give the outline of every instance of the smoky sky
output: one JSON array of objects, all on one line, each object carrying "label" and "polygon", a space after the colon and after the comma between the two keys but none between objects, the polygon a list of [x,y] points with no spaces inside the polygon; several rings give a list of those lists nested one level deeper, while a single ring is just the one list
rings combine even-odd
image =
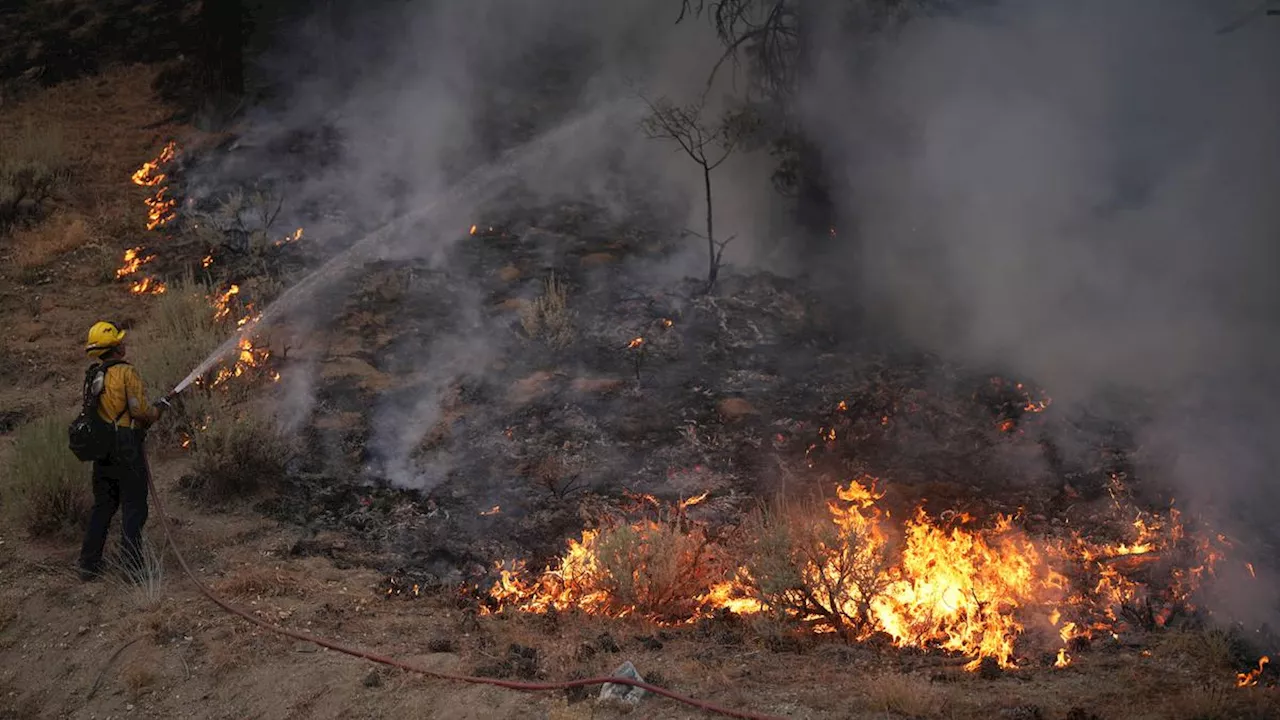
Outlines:
[{"label": "smoky sky", "polygon": [[[553,143],[535,166],[520,169],[517,186],[543,201],[561,198],[590,201],[621,215],[634,203],[638,187],[655,196],[676,224],[693,224],[701,210],[701,177],[675,146],[650,139],[638,131],[645,98],[690,102],[704,95],[709,71],[723,48],[706,22],[676,22],[680,5],[666,0],[625,0],[603,3],[580,0],[473,0],[466,2],[383,0],[371,3],[335,2],[281,25],[269,51],[257,61],[257,74],[277,95],[255,118],[255,133],[274,136],[324,123],[342,136],[343,160],[328,172],[308,179],[309,194],[337,196],[352,213],[386,220],[428,203],[478,166],[520,145],[574,124],[573,133]],[[740,236],[741,257],[763,242],[761,228],[779,203],[767,194],[768,172],[742,172],[768,165],[766,154],[744,155],[725,167],[717,195],[725,233]],[[728,78],[707,94],[710,121],[734,88]]]},{"label": "smoky sky", "polygon": [[1264,16],[1232,33],[1217,32],[1256,3],[1139,0],[1064,3],[1048,1],[1002,2],[952,16],[915,20],[876,46],[874,63],[853,63],[831,36],[809,89],[805,115],[836,169],[841,220],[856,229],[858,248],[835,247],[836,266],[875,316],[933,350],[1027,374],[1043,384],[1066,411],[1123,392],[1140,392],[1151,405],[1142,433],[1143,458],[1152,474],[1172,483],[1188,506],[1208,509],[1231,531],[1268,534],[1277,493],[1280,369],[1280,203],[1280,87],[1280,23]]}]

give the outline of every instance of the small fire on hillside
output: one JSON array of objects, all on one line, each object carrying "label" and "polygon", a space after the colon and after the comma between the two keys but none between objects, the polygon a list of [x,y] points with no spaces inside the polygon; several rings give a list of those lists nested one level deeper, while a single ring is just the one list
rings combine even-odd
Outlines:
[{"label": "small fire on hillside", "polygon": [[[663,625],[695,622],[724,611],[783,618],[812,633],[836,633],[853,642],[882,636],[898,646],[948,651],[971,658],[966,668],[974,671],[985,659],[1009,669],[1022,663],[1017,644],[1030,631],[1059,640],[1054,666],[1070,665],[1069,649],[1131,629],[1138,622],[1161,627],[1175,611],[1192,609],[1191,596],[1223,556],[1209,541],[1192,541],[1176,510],[1163,514],[1136,513],[1125,542],[1099,543],[1077,532],[1065,538],[1034,538],[1021,529],[1018,517],[1000,514],[983,521],[961,512],[932,516],[921,508],[897,523],[880,503],[883,494],[873,478],[860,478],[839,486],[821,514],[764,514],[736,534],[747,539],[721,543],[706,525],[690,518],[686,510],[705,499],[705,494],[668,507],[645,495],[642,503],[657,515],[640,521],[618,517],[569,541],[565,553],[541,573],[532,573],[521,564],[498,564],[500,578],[488,591],[494,613],[506,610],[535,613],[571,610],[612,617],[642,616]],[[1166,568],[1162,575],[1154,561],[1159,556]]]},{"label": "small fire on hillside", "polygon": [[[141,247],[136,247],[125,250],[122,260],[122,265],[115,270],[116,279],[123,279],[137,274],[143,266],[151,262],[157,257],[153,254],[143,256]],[[130,292],[136,294],[160,294],[166,291],[166,287],[164,283],[157,281],[150,277],[143,277],[130,285]]]},{"label": "small fire on hillside", "polygon": [[1236,686],[1243,688],[1256,686],[1265,668],[1270,662],[1269,656],[1262,656],[1258,662],[1257,668],[1244,673],[1238,673],[1237,676]]},{"label": "small fire on hillside", "polygon": [[[153,230],[171,221],[175,216],[176,201],[167,196],[168,188],[162,184],[168,176],[161,170],[176,157],[178,150],[175,141],[169,141],[157,157],[146,162],[131,175],[131,182],[141,187],[158,187],[153,196],[144,199],[148,209],[147,231]],[[141,267],[157,258],[154,254],[143,256],[141,247],[134,247],[125,251],[121,267],[116,270],[116,279],[122,279],[139,274]],[[161,294],[167,291],[167,285],[152,277],[144,276],[135,280],[129,287],[132,294]]]},{"label": "small fire on hillside", "polygon": [[292,233],[274,242],[274,245],[278,247],[295,242],[301,239],[304,233],[303,228],[299,227]]},{"label": "small fire on hillside", "polygon": [[[252,338],[246,335],[240,339],[234,359],[230,364],[219,367],[207,384],[211,388],[222,386],[230,379],[241,377],[252,371],[264,371],[273,382],[280,379],[279,373],[267,367],[267,362],[271,355],[270,349],[255,344]],[[220,323],[227,322],[234,313],[241,314],[234,322],[235,328],[240,328],[251,322],[255,321],[262,315],[255,310],[253,303],[244,304],[237,313],[237,305],[234,300],[240,295],[241,291],[239,284],[230,284],[227,289],[209,297],[214,321]],[[205,384],[203,380],[198,382]]]},{"label": "small fire on hillside", "polygon": [[167,176],[163,169],[177,156],[178,150],[176,142],[171,140],[165,146],[157,157],[144,163],[130,178],[133,183],[142,187],[158,187],[153,196],[145,200],[148,210],[147,230],[153,230],[171,221],[175,216],[176,201],[167,196],[168,187],[160,185],[166,180]]}]

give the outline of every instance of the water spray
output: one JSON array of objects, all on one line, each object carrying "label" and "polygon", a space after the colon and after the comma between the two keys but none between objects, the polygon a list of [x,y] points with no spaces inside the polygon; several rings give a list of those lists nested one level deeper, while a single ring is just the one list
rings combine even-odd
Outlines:
[{"label": "water spray", "polygon": [[372,258],[385,240],[416,224],[428,220],[441,211],[457,212],[461,208],[474,207],[499,195],[508,186],[500,181],[515,179],[524,170],[546,165],[552,151],[560,152],[580,141],[590,124],[605,121],[630,109],[622,103],[614,103],[565,123],[530,141],[505,152],[493,162],[475,169],[426,206],[395,218],[369,233],[284,292],[255,319],[242,327],[209,355],[169,393],[168,397],[176,396],[239,346],[242,339],[248,337],[261,325],[274,321],[317,289],[340,277],[348,269]]}]

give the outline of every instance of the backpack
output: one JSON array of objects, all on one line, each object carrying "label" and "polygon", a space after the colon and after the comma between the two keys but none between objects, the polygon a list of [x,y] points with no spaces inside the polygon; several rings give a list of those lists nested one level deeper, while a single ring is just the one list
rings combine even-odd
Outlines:
[{"label": "backpack", "polygon": [[106,371],[113,366],[126,363],[121,360],[111,360],[92,365],[86,372],[83,390],[83,405],[80,413],[71,423],[68,430],[69,447],[78,460],[85,462],[103,460],[114,450],[116,425],[127,410],[127,407],[119,413],[112,423],[108,423],[102,419],[98,412],[100,398],[105,388]]}]

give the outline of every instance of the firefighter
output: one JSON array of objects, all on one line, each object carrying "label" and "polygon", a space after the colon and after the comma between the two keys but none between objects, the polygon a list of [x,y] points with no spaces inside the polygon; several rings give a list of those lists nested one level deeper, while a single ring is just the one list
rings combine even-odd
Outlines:
[{"label": "firefighter", "polygon": [[122,534],[121,547],[126,571],[135,572],[141,568],[142,530],[147,518],[149,471],[144,445],[146,429],[161,418],[170,405],[170,396],[163,397],[153,405],[148,403],[142,380],[134,367],[126,362],[125,332],[111,322],[102,321],[93,325],[88,332],[86,353],[98,363],[112,363],[105,372],[97,409],[99,419],[114,426],[114,441],[106,457],[93,462],[92,483],[94,502],[79,561],[81,580],[90,581],[101,577],[104,548],[109,527],[117,509],[121,509]]}]

